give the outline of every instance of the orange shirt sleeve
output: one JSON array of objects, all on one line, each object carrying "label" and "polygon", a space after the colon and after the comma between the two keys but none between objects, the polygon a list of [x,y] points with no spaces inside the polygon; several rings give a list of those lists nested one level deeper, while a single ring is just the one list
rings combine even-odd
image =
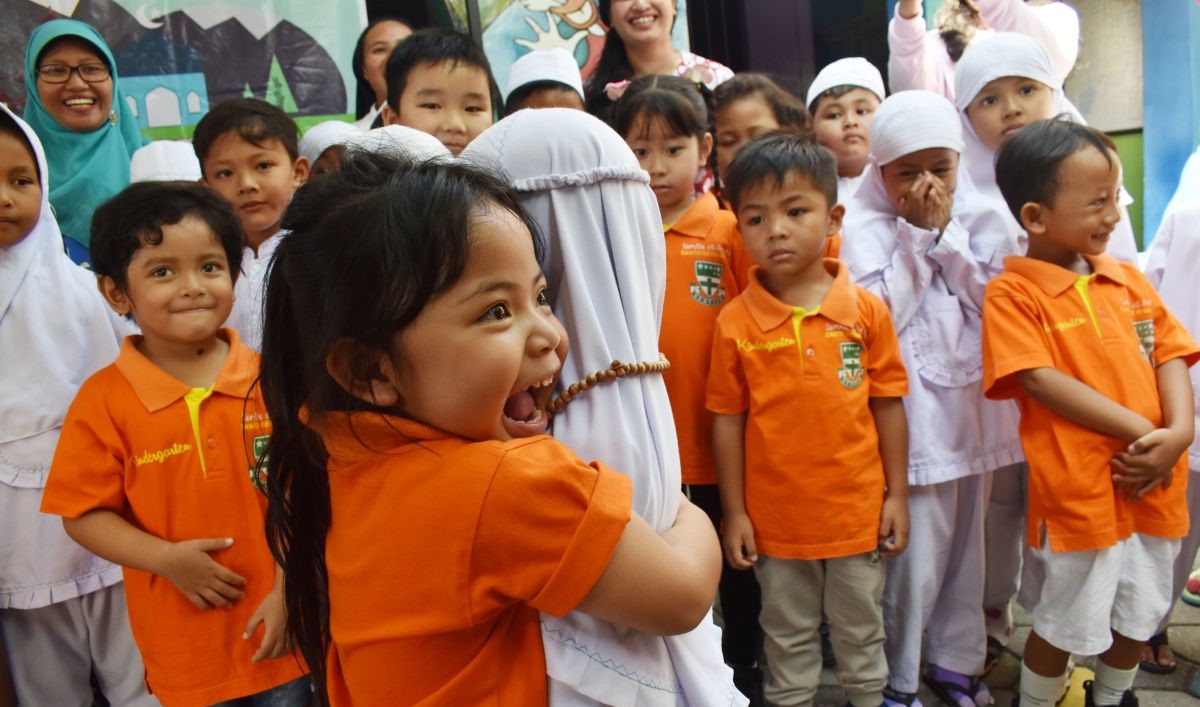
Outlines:
[{"label": "orange shirt sleeve", "polygon": [[745,248],[736,219],[732,228],[730,246],[732,251],[731,262],[739,293],[745,291],[749,284],[751,275],[750,270],[755,265]]},{"label": "orange shirt sleeve", "polygon": [[1154,360],[1156,365],[1161,365],[1167,361],[1184,357],[1186,364],[1190,367],[1200,360],[1200,352],[1195,341],[1171,312],[1166,308],[1159,295],[1142,273],[1138,272],[1132,264],[1123,264],[1127,271],[1131,271],[1130,276],[1138,280],[1151,303],[1154,320],[1155,335]]},{"label": "orange shirt sleeve", "polygon": [[124,448],[105,401],[107,397],[94,376],[83,385],[68,410],[44,490],[41,510],[45,513],[72,518],[80,517],[90,511],[103,508],[122,513],[127,509],[124,491]]},{"label": "orange shirt sleeve", "polygon": [[982,342],[985,397],[995,400],[1016,398],[1021,391],[1014,375],[1020,371],[1055,366],[1040,319],[1032,303],[1018,293],[1002,286],[1002,282],[994,280],[988,287],[983,310],[983,331]]},{"label": "orange shirt sleeve", "polygon": [[867,300],[872,324],[866,334],[866,347],[868,354],[867,375],[870,386],[869,397],[902,397],[908,394],[908,375],[901,356],[898,338],[889,311],[880,299],[863,289],[859,288],[856,295]]},{"label": "orange shirt sleeve", "polygon": [[566,614],[582,601],[603,572],[629,520],[632,506],[632,490],[629,478],[598,463],[586,465],[565,446],[550,438],[544,438],[510,449],[498,465],[479,515],[470,576],[471,613],[477,621],[488,618],[495,610],[510,605],[514,599],[556,616]]},{"label": "orange shirt sleeve", "polygon": [[731,317],[734,308],[741,309],[741,303],[735,300],[718,317],[714,332],[710,365],[706,389],[706,408],[713,413],[730,415],[745,412],[749,407],[749,389],[738,353],[737,340],[725,331],[727,322]]}]

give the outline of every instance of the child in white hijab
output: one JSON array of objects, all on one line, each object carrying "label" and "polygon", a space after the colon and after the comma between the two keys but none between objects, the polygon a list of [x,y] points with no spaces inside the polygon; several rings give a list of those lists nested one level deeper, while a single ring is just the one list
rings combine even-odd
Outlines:
[{"label": "child in white hijab", "polygon": [[431,159],[451,159],[452,153],[437,138],[425,132],[405,126],[391,125],[365,131],[349,137],[345,143],[347,150],[360,150],[408,157],[420,161]]},{"label": "child in white hijab", "polygon": [[909,380],[909,395],[903,400],[909,429],[909,496],[910,536],[908,552],[887,560],[887,579],[882,600],[889,674],[885,705],[918,705],[923,636],[927,635],[925,682],[949,704],[964,707],[990,704],[988,689],[978,678],[984,667],[986,638],[982,607],[984,572],[984,518],[992,473],[1019,473],[1019,468],[1008,468],[1022,461],[1015,405],[983,400],[981,339],[983,291],[989,275],[969,245],[971,236],[951,215],[963,143],[961,124],[954,106],[936,92],[906,90],[884,99],[871,125],[871,157],[858,190],[848,205],[841,256],[855,282],[881,297],[891,310]]},{"label": "child in white hijab", "polygon": [[[563,383],[582,380],[616,360],[628,363],[658,361],[659,329],[665,289],[665,255],[659,211],[646,174],[622,138],[596,118],[579,111],[555,108],[518,112],[484,131],[459,157],[479,164],[500,168],[523,195],[522,202],[542,228],[547,241],[546,270],[555,312],[568,331],[571,346],[561,373]],[[722,663],[719,629],[708,618],[689,633],[667,637],[650,636],[600,621],[577,612],[560,619],[543,614],[543,634],[552,705],[606,705],[648,707],[743,705],[747,702],[733,687],[731,670]],[[672,526],[681,500],[679,451],[663,377],[654,374],[627,377],[588,389],[554,417],[552,433],[584,459],[599,459],[633,478],[633,509],[661,532]]]},{"label": "child in white hijab", "polygon": [[67,408],[84,380],[116,358],[120,342],[132,328],[114,315],[101,298],[94,277],[67,258],[61,233],[50,206],[47,162],[40,141],[29,126],[0,103],[0,168],[7,182],[0,203],[0,267],[0,467],[0,628],[19,704],[92,704],[91,674],[94,670],[102,692],[112,704],[148,707],[159,703],[145,691],[141,658],[132,637],[124,597],[121,568],[88,553],[65,534],[60,518],[39,513],[43,489]]}]

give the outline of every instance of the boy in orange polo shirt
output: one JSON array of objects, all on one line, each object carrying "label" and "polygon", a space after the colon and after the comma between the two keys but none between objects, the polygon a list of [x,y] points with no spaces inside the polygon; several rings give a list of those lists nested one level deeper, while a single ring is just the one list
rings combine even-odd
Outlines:
[{"label": "boy in orange polo shirt", "polygon": [[272,428],[252,387],[258,373],[258,357],[240,342],[235,331],[221,328],[232,306],[234,281],[242,255],[241,227],[228,205],[212,192],[191,182],[153,182],[132,185],[95,211],[92,234],[92,264],[100,279],[101,291],[116,312],[133,317],[143,334],[126,338],[115,363],[97,372],[84,383],[67,413],[44,494],[42,512],[61,515],[67,533],[83,547],[123,567],[131,627],[145,663],[147,684],[165,707],[203,707],[250,696],[277,705],[305,705],[311,695],[304,669],[288,648],[282,578],[266,544],[263,517],[266,505],[256,461]]},{"label": "boy in orange polo shirt", "polygon": [[844,208],[837,204],[837,164],[831,152],[794,135],[775,135],[751,142],[733,160],[724,186],[737,215],[746,250],[756,264],[745,292],[727,305],[717,318],[706,404],[713,413],[713,451],[724,510],[723,543],[727,560],[736,568],[754,568],[763,592],[761,622],[769,671],[765,697],[774,705],[812,704],[822,667],[818,627],[825,614],[841,681],[854,707],[879,706],[887,676],[880,602],[884,580],[880,556],[897,556],[907,545],[907,431],[903,402],[909,384],[887,305],[852,282],[840,261],[822,258],[827,236],[839,228]]},{"label": "boy in orange polo shirt", "polygon": [[1029,468],[1027,538],[1040,561],[1026,572],[1021,593],[1032,603],[1033,628],[1023,658],[1020,707],[1053,705],[1071,653],[1099,656],[1093,682],[1085,684],[1087,705],[1133,707],[1139,703],[1131,690],[1143,644],[1172,606],[1171,565],[1188,530],[1186,450],[1193,437],[1192,396],[1187,370],[1200,356],[1200,351],[1137,268],[1105,254],[1106,244],[1119,219],[1120,164],[1113,141],[1097,130],[1066,121],[1046,120],[1023,126],[998,152],[996,180],[1009,207],[1029,235],[1027,256],[1005,258],[1005,271],[988,285],[985,296],[983,341],[985,393],[991,399],[1015,398],[1021,409],[1020,433]]}]

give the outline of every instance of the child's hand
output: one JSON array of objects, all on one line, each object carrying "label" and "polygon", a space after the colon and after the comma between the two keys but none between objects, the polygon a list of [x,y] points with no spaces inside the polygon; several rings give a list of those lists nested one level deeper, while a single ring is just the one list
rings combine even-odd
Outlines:
[{"label": "child's hand", "polygon": [[287,626],[287,615],[284,595],[281,586],[276,586],[262,601],[250,618],[243,635],[243,639],[250,640],[260,622],[263,626],[263,636],[258,649],[252,658],[253,663],[266,659],[275,659],[288,654],[291,649]]},{"label": "child's hand", "polygon": [[1172,481],[1172,469],[1191,442],[1165,428],[1158,428],[1136,440],[1113,458],[1111,464],[1115,472],[1113,478],[1129,500],[1139,498],[1160,485],[1168,489]]},{"label": "child's hand", "polygon": [[757,560],[757,554],[755,542],[753,525],[748,515],[743,513],[724,516],[722,523],[722,544],[728,562],[733,568],[741,570],[752,568]]},{"label": "child's hand", "polygon": [[233,538],[215,538],[190,540],[170,543],[162,560],[158,574],[169,580],[198,608],[206,610],[215,607],[228,608],[245,595],[241,588],[247,583],[244,578],[215,561],[209,553],[225,549],[233,545]]},{"label": "child's hand", "polygon": [[909,532],[909,516],[906,498],[890,496],[884,500],[881,514],[878,549],[882,557],[894,557],[902,553],[907,548]]},{"label": "child's hand", "polygon": [[900,216],[914,226],[922,229],[943,231],[951,220],[952,198],[943,181],[928,171],[921,173],[914,181],[906,194],[901,195],[897,205]]}]

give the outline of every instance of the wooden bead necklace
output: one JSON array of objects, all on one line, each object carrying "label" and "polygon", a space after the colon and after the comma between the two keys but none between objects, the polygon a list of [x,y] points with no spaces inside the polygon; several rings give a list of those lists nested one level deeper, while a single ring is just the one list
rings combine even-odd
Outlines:
[{"label": "wooden bead necklace", "polygon": [[590,388],[600,383],[608,382],[628,376],[656,373],[660,374],[669,370],[670,364],[664,355],[660,353],[658,361],[650,362],[640,362],[629,364],[617,360],[613,361],[609,368],[589,374],[583,380],[569,386],[552,399],[546,408],[547,412],[552,415],[558,413],[569,403]]}]

